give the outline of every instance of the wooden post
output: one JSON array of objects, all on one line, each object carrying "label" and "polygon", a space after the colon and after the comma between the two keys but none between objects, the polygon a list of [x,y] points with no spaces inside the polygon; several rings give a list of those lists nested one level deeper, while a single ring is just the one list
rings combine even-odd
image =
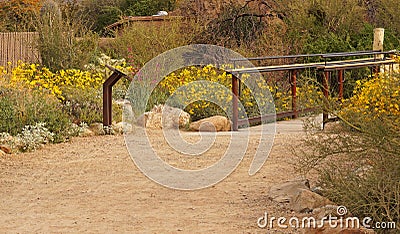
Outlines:
[{"label": "wooden post", "polygon": [[[326,104],[327,104],[329,96],[329,80],[331,72],[327,71],[325,71],[325,75],[323,81],[323,94],[326,99],[324,102]],[[328,120],[328,113],[326,107],[323,107],[323,123],[322,127],[324,128],[325,125]]]},{"label": "wooden post", "polygon": [[343,98],[343,90],[344,74],[344,70],[339,70],[338,73],[338,74],[339,91],[338,96],[340,102]]},{"label": "wooden post", "polygon": [[238,100],[239,96],[238,83],[238,78],[236,75],[232,74],[232,103],[233,107],[232,114],[232,121],[233,127],[232,125],[233,131],[238,131]]},{"label": "wooden post", "polygon": [[[375,28],[374,31],[374,35],[373,50],[379,51],[383,52],[384,48],[383,46],[384,42],[384,28]],[[381,67],[377,66],[375,68],[375,74],[377,74],[380,72],[380,68]],[[383,59],[384,57],[383,53],[382,55],[377,55],[376,58],[379,59]]]},{"label": "wooden post", "polygon": [[291,81],[291,85],[292,103],[292,111],[293,113],[292,118],[296,118],[298,117],[297,106],[297,71],[295,70],[292,71]]},{"label": "wooden post", "polygon": [[384,35],[384,28],[375,28],[374,31],[374,35],[373,50],[376,50],[383,51]]}]

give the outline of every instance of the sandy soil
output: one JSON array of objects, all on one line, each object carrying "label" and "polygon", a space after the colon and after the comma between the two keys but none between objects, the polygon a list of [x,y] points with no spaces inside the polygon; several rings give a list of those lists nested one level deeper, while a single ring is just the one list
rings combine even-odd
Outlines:
[{"label": "sandy soil", "polygon": [[[277,231],[259,228],[256,220],[266,212],[274,216],[289,215],[286,210],[268,199],[267,193],[271,185],[300,177],[294,171],[294,158],[289,147],[297,144],[302,137],[303,133],[282,133],[276,135],[273,148],[268,160],[260,171],[253,176],[247,175],[251,159],[247,154],[237,169],[223,181],[211,187],[194,191],[180,191],[167,188],[155,183],[142,174],[133,162],[126,148],[123,136],[101,136],[85,138],[73,138],[71,142],[55,145],[48,145],[36,152],[9,156],[0,158],[0,232],[23,233],[107,233],[111,232],[126,233],[275,233],[280,233],[284,230]],[[188,161],[180,160],[171,154],[167,154],[165,160],[172,164],[186,165],[195,168],[207,165],[214,160],[212,150],[207,157],[197,157]],[[226,139],[222,137],[217,140],[223,146]],[[253,150],[255,142],[251,140],[249,150]],[[288,234],[297,230],[287,230]]]}]

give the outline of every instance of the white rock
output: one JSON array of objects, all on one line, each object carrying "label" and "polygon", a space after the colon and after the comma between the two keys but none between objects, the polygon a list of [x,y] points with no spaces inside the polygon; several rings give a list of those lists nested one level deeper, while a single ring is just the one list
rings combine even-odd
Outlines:
[{"label": "white rock", "polygon": [[112,126],[115,132],[116,131],[118,133],[128,133],[132,131],[132,125],[126,122],[120,122],[116,124],[115,124]]}]

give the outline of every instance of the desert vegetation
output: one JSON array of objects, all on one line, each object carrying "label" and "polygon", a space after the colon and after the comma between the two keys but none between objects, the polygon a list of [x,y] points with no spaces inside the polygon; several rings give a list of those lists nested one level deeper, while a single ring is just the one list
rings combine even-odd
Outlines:
[{"label": "desert vegetation", "polygon": [[[36,150],[41,144],[63,142],[80,133],[84,127],[102,121],[102,84],[111,73],[104,65],[108,64],[134,77],[143,65],[158,54],[177,47],[192,44],[212,44],[226,47],[247,56],[263,56],[372,50],[373,28],[380,27],[385,28],[385,50],[400,49],[400,17],[396,0],[361,1],[321,0],[288,0],[212,1],[156,0],[96,0],[67,1],[59,0],[12,0],[0,2],[0,32],[37,32],[39,36],[33,46],[39,50],[41,57],[41,64],[30,64],[25,61],[9,62],[8,66],[0,67],[0,144],[10,145],[15,152]],[[299,74],[297,96],[300,108],[314,107],[327,110],[340,120],[329,131],[318,131],[310,121],[304,144],[308,150],[295,150],[300,162],[299,170],[305,174],[316,171],[324,194],[335,202],[346,205],[354,215],[371,217],[376,221],[394,221],[400,229],[399,201],[400,197],[400,100],[400,74],[395,72],[372,75],[368,69],[346,71],[344,100],[330,99],[324,100],[317,74],[307,71]],[[230,89],[230,75],[210,65],[203,68],[187,67],[168,75],[155,89],[147,106],[148,111],[156,104],[162,104],[180,86],[196,80],[207,80],[219,83]],[[273,94],[276,111],[291,110],[290,84],[285,73],[267,74],[262,87]],[[127,16],[146,16],[155,14],[161,10],[183,17],[154,24],[131,23],[114,32],[107,31],[105,27]],[[215,115],[223,115],[225,111],[212,103],[199,101],[182,106],[195,120]],[[122,99],[129,84],[128,80],[122,80],[113,88],[114,120],[121,121],[122,108],[115,103]],[[257,114],[254,101],[244,86],[241,99],[250,117]],[[208,91],[199,87],[193,95]],[[229,99],[229,95],[221,92],[220,97]]]}]

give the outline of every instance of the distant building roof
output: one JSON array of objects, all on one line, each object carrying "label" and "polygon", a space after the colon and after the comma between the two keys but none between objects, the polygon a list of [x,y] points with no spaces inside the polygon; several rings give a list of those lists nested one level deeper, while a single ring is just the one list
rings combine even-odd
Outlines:
[{"label": "distant building roof", "polygon": [[120,20],[112,24],[105,27],[105,28],[107,31],[111,31],[115,30],[120,29],[126,24],[128,24],[131,22],[137,22],[162,21],[166,21],[175,19],[184,18],[180,16],[158,15],[154,15],[152,16],[130,16],[124,17]]}]

